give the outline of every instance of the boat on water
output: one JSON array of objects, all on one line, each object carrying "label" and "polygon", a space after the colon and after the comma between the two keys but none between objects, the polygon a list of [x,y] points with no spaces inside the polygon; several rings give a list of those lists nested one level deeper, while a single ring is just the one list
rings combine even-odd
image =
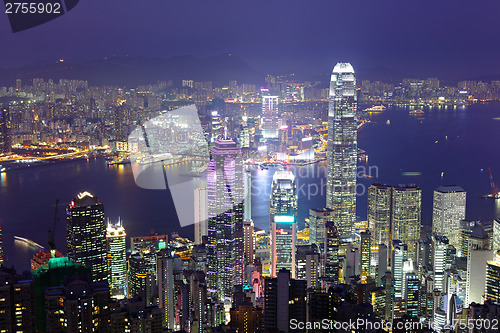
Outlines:
[{"label": "boat on water", "polygon": [[422,115],[426,113],[423,110],[419,109],[417,110],[413,110],[409,111],[409,114],[412,115]]},{"label": "boat on water", "polygon": [[386,123],[388,125],[392,124],[391,123],[389,119],[388,119]]},{"label": "boat on water", "polygon": [[1,165],[0,166],[0,173],[2,173],[6,172],[6,168]]},{"label": "boat on water", "polygon": [[386,107],[382,105],[377,105],[379,106],[373,106],[369,108],[362,110],[365,112],[382,112],[386,110]]},{"label": "boat on water", "polygon": [[21,242],[28,245],[42,249],[44,248],[44,247],[37,243],[33,241],[26,238],[25,238],[18,236],[14,236],[14,240],[17,241]]}]

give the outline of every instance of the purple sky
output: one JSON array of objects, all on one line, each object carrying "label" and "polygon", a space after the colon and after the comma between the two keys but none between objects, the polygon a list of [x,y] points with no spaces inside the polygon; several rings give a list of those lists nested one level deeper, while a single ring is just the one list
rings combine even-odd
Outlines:
[{"label": "purple sky", "polygon": [[15,34],[11,33],[6,15],[0,13],[0,33],[1,39],[0,68],[10,68],[26,65],[52,62],[61,57],[75,63],[113,55],[145,56],[166,58],[175,55],[192,55],[202,57],[231,53],[243,59],[259,71],[306,71],[314,74],[328,72],[337,61],[349,61],[359,68],[386,66],[410,75],[427,76],[433,75],[443,78],[467,78],[500,73],[500,0],[487,0],[474,2],[459,0],[382,1],[364,0],[360,1],[312,0],[259,0],[255,1],[227,0],[82,0],[72,11],[53,21],[33,29]]}]

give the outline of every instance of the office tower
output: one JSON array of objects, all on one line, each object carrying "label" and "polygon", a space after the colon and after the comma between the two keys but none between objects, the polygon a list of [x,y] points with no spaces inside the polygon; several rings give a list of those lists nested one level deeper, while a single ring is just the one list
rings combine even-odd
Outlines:
[{"label": "office tower", "polygon": [[500,250],[500,217],[499,219],[495,219],[493,222],[492,249],[495,251]]},{"label": "office tower", "polygon": [[16,274],[15,268],[8,268],[1,266],[0,271],[0,331],[5,332],[35,332],[35,324],[34,317],[35,313],[34,302],[34,285],[33,277],[27,274],[20,275]]},{"label": "office tower", "polygon": [[355,72],[350,63],[337,63],[333,70],[331,77],[329,97],[328,130],[327,157],[327,183],[326,206],[334,210],[336,223],[341,239],[346,240],[353,240],[354,226],[356,215],[356,181],[357,159],[357,121],[356,112],[357,104]]},{"label": "office tower", "polygon": [[250,301],[247,301],[242,303],[231,309],[231,321],[238,332],[257,332],[262,326],[262,309],[255,308]]},{"label": "office tower", "polygon": [[194,244],[203,244],[203,237],[208,235],[208,205],[207,188],[198,188],[194,190],[194,230],[195,228],[194,237]]},{"label": "office tower", "polygon": [[405,299],[407,314],[411,316],[418,317],[419,309],[419,279],[418,275],[414,271],[410,271],[405,274]]},{"label": "office tower", "polygon": [[500,250],[496,251],[494,260],[488,261],[487,262],[486,284],[485,295],[486,300],[491,300],[495,305],[500,305]]},{"label": "office tower", "polygon": [[170,330],[174,330],[174,312],[175,308],[174,297],[175,293],[174,286],[174,259],[166,249],[159,252],[157,265],[158,271],[158,284],[159,306],[162,312],[162,317],[163,327],[164,327]]},{"label": "office tower", "polygon": [[148,306],[155,303],[155,298],[157,293],[156,288],[156,273],[151,271],[157,266],[151,267],[150,260],[146,260],[144,256],[145,252],[132,252],[129,258],[128,285],[128,290],[127,294],[129,298],[137,297],[144,301],[145,305]]},{"label": "office tower", "polygon": [[374,245],[384,244],[389,247],[392,241],[391,237],[391,213],[392,187],[384,184],[373,184],[368,189],[368,212],[367,216],[368,220],[368,227],[372,232],[372,237]]},{"label": "office tower", "polygon": [[244,221],[244,266],[246,266],[250,264],[253,264],[255,257],[256,246],[254,229],[254,225],[253,221],[249,220],[251,221]]},{"label": "office tower", "polygon": [[413,184],[409,186],[403,186],[393,187],[392,206],[392,239],[396,239],[407,245],[408,249],[408,258],[415,262],[416,262],[417,247],[420,237],[421,215],[421,189]]},{"label": "office tower", "polygon": [[247,171],[246,171],[244,175],[244,196],[245,194],[244,201],[244,221],[250,221],[252,220],[251,211],[251,205],[252,183],[251,172]]},{"label": "office tower", "polygon": [[262,108],[262,112],[263,122],[262,126],[263,132],[263,137],[267,139],[268,138],[278,138],[278,120],[279,116],[278,103],[278,96],[273,96],[269,91],[269,89],[263,88],[261,90]]},{"label": "office tower", "polygon": [[104,208],[103,204],[99,202],[98,198],[89,192],[85,191],[78,194],[70,203],[67,208],[67,226],[66,230],[67,248],[67,256],[76,263],[91,267],[92,271],[92,282],[102,282],[107,280],[108,274],[106,258],[106,228],[104,218]]},{"label": "office tower", "polygon": [[326,226],[326,222],[334,220],[334,213],[332,209],[326,208],[319,208],[315,209],[309,209],[309,244],[315,244],[322,254],[325,248]]},{"label": "office tower", "polygon": [[297,279],[307,281],[307,288],[319,288],[320,264],[320,255],[317,246],[314,244],[307,245],[297,246],[296,256],[297,264]]},{"label": "office tower", "polygon": [[370,274],[370,270],[371,248],[371,234],[368,230],[361,233],[361,262],[360,260],[361,283],[363,284],[367,283],[367,279]]},{"label": "office tower", "polygon": [[291,171],[280,171],[275,172],[273,176],[270,204],[270,226],[271,268],[271,276],[276,277],[278,271],[282,268],[289,270],[292,278],[295,278],[296,272],[296,262],[295,258],[296,248],[296,224],[297,202],[297,196],[295,182],[295,177]]},{"label": "office tower", "polygon": [[433,271],[434,289],[443,292],[444,290],[444,274],[446,269],[448,249],[449,242],[446,236],[433,236],[432,239],[433,245],[432,243],[433,249],[432,263]]},{"label": "office tower", "polygon": [[433,211],[432,226],[433,234],[445,236],[448,238],[450,244],[459,249],[459,242],[460,222],[465,219],[466,201],[466,192],[459,186],[441,186],[434,190],[433,205]]},{"label": "office tower", "polygon": [[11,152],[11,122],[8,108],[0,107],[0,154],[6,154]]},{"label": "office tower", "polygon": [[263,329],[271,331],[290,332],[290,320],[295,319],[299,321],[305,322],[306,318],[306,281],[302,280],[297,280],[291,279],[289,270],[282,268],[278,273],[276,278],[265,278],[264,289],[264,301],[263,324]]},{"label": "office tower", "polygon": [[[244,190],[242,152],[232,139],[219,139],[211,150],[211,156],[207,171],[208,215],[208,232],[207,255],[208,263],[207,286],[213,300],[223,304],[229,304],[232,298],[233,286],[243,282],[243,212]],[[228,312],[230,307],[226,306]]]},{"label": "office tower", "polygon": [[109,274],[108,279],[110,289],[112,298],[121,299],[126,298],[127,284],[127,275],[126,252],[126,233],[121,221],[120,219],[116,224],[110,223],[108,222],[106,235],[107,251],[107,265]]},{"label": "office tower", "polygon": [[131,237],[131,252],[138,252],[142,250],[148,250],[153,253],[166,248],[168,243],[168,235],[164,234],[160,235],[156,234],[152,234],[147,236],[135,236]]},{"label": "office tower", "polygon": [[471,224],[472,230],[469,236],[468,242],[467,267],[467,278],[465,307],[467,307],[473,302],[478,303],[482,303],[483,296],[485,291],[486,275],[486,266],[488,260],[492,260],[494,251],[491,250],[489,244],[489,237],[480,223],[476,222]]},{"label": "office tower", "polygon": [[332,279],[335,284],[339,281],[339,272],[340,268],[339,259],[339,250],[340,240],[338,231],[334,222],[332,221],[328,221],[325,227],[326,237],[325,244],[325,248],[324,252],[322,256],[323,260],[324,273],[322,274],[327,278]]},{"label": "office tower", "polygon": [[380,244],[382,245],[378,245],[378,263],[376,267],[376,285],[381,287],[382,283],[382,279],[384,276],[388,268],[388,259],[389,247],[384,244]]},{"label": "office tower", "polygon": [[407,245],[402,243],[397,240],[393,240],[393,248],[391,264],[392,263],[393,286],[394,298],[401,298],[403,294],[403,271],[404,263],[407,259]]}]

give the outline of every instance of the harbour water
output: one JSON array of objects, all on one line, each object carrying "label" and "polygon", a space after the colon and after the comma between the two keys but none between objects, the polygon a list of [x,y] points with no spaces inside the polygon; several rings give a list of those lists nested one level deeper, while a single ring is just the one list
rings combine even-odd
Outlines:
[{"label": "harbour water", "polygon": [[[424,108],[425,115],[409,115],[409,109],[398,107],[389,107],[385,112],[372,115],[372,123],[364,125],[358,132],[358,146],[369,154],[368,163],[359,163],[359,175],[367,173],[368,177],[358,178],[357,216],[361,220],[366,219],[367,202],[366,188],[375,181],[390,184],[417,184],[423,189],[422,218],[423,224],[430,224],[432,219],[432,190],[442,184],[454,184],[462,186],[467,192],[467,218],[487,221],[500,216],[500,200],[482,199],[482,195],[490,193],[488,166],[492,171],[498,183],[500,179],[500,102],[453,108]],[[57,248],[65,254],[65,207],[78,192],[87,190],[96,195],[104,205],[106,216],[113,220],[122,219],[128,235],[148,234],[152,231],[169,234],[175,230],[182,236],[193,237],[193,226],[181,228],[178,223],[169,192],[164,190],[148,190],[137,187],[134,182],[132,171],[129,165],[108,166],[103,159],[90,159],[28,169],[17,170],[0,174],[0,224],[3,230],[4,254],[7,266],[15,265],[18,270],[29,270],[29,260],[36,249],[14,240],[14,236],[21,236],[45,246],[48,239],[48,231],[54,221],[54,207],[56,199],[60,200],[55,238]],[[290,167],[296,175],[299,198],[298,224],[302,226],[310,208],[320,208],[325,206],[326,161],[301,167]],[[269,196],[272,176],[276,168],[264,170],[257,168],[252,170],[252,214],[256,227],[269,230]]]}]

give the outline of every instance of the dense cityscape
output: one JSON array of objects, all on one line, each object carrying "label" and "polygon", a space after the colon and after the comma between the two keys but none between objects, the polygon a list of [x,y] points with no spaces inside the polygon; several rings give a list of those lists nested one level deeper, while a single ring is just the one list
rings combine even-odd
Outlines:
[{"label": "dense cityscape", "polygon": [[[359,166],[365,166],[369,153],[358,147],[357,133],[372,122],[372,116],[394,106],[406,106],[410,117],[420,118],[430,108],[462,108],[472,104],[500,101],[500,82],[462,81],[453,86],[443,86],[438,79],[405,79],[400,83],[357,81],[354,67],[348,63],[339,63],[333,67],[330,82],[298,82],[292,74],[280,76],[267,75],[261,85],[231,81],[225,86],[191,80],[167,81],[135,88],[91,86],[84,80],[17,80],[14,87],[0,87],[0,180],[22,170],[97,158],[111,167],[132,167],[137,185],[142,186],[141,174],[153,165],[160,166],[160,180],[169,184],[179,221],[194,228],[193,240],[177,233],[127,234],[127,220],[109,220],[98,194],[84,188],[72,198],[64,198],[66,217],[58,217],[56,200],[54,221],[38,221],[49,229],[47,247],[20,235],[15,239],[32,247],[31,272],[18,272],[2,257],[0,280],[0,331],[5,332],[476,332],[497,332],[500,318],[500,218],[484,221],[466,220],[466,191],[458,184],[436,184],[433,195],[431,228],[422,221],[422,189],[417,185],[371,183],[367,190],[367,220],[356,217]],[[298,207],[297,167],[326,162],[326,201],[322,207]],[[252,214],[252,169],[272,171],[266,231],[255,227]],[[171,170],[175,168],[179,174],[206,180],[204,185],[176,198]],[[195,105],[202,133],[196,136],[195,123],[182,118]],[[485,196],[490,201],[500,200],[498,189],[490,169],[491,193]],[[181,221],[182,209],[178,201],[190,202],[190,221]],[[64,230],[66,244],[55,244],[55,231]],[[305,221],[298,221],[298,208],[310,211]],[[206,160],[198,152],[207,147]],[[64,228],[55,224],[62,219]]]}]

